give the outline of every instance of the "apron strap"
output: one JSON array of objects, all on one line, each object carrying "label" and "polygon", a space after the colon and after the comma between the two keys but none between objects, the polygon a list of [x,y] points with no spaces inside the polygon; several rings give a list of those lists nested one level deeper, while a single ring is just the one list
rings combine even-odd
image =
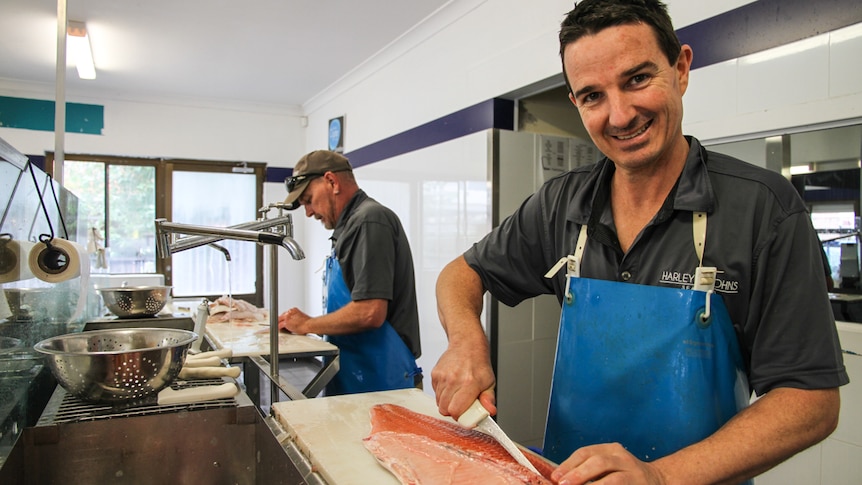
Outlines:
[{"label": "apron strap", "polygon": [[572,265],[576,266],[569,269],[569,276],[580,277],[580,267],[584,252],[587,239],[587,225],[583,224],[580,229],[575,252],[575,262],[570,263],[570,267]]},{"label": "apron strap", "polygon": [[698,260],[693,288],[693,290],[704,291],[707,293],[704,312],[700,317],[703,323],[708,322],[711,315],[711,295],[714,291],[717,273],[717,267],[703,267],[703,256],[705,243],[707,222],[706,212],[696,211],[693,214],[692,226],[693,230],[693,239]]},{"label": "apron strap", "polygon": [[[714,291],[717,272],[717,267],[703,267],[703,257],[705,245],[707,222],[707,214],[702,211],[695,211],[692,215],[693,240],[698,262],[693,289],[710,293]],[[587,239],[587,224],[582,224],[580,230],[574,254],[563,257],[545,274],[545,278],[552,278],[566,265],[567,282],[565,293],[567,301],[570,297],[569,290],[569,278],[580,276],[580,269]],[[710,298],[707,298],[707,304],[705,318],[709,317],[710,312],[709,303]]]},{"label": "apron strap", "polygon": [[695,249],[699,262],[698,267],[702,266],[703,262],[703,255],[705,243],[707,218],[705,212],[697,211],[693,213],[693,238]]},{"label": "apron strap", "polygon": [[587,239],[587,224],[582,224],[580,230],[574,254],[563,257],[543,276],[546,278],[553,278],[565,264],[567,269],[566,274],[566,287],[564,293],[566,301],[570,303],[572,298],[570,291],[570,285],[571,277],[580,277],[580,267]]}]

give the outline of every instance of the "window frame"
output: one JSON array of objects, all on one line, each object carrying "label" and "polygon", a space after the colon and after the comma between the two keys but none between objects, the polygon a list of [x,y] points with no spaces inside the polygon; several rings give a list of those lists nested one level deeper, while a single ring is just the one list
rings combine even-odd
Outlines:
[{"label": "window frame", "polygon": [[[172,212],[173,172],[178,171],[217,173],[248,173],[247,170],[252,170],[256,180],[255,208],[263,208],[263,189],[266,173],[266,164],[258,162],[218,161],[187,159],[174,159],[131,157],[123,157],[104,155],[78,154],[64,154],[64,160],[86,162],[99,162],[106,165],[149,166],[155,167],[156,218],[163,218],[170,221]],[[235,294],[233,297],[242,299],[258,307],[262,307],[264,302],[263,291],[263,248],[258,243],[255,250],[256,257],[255,272],[255,294]],[[164,275],[166,285],[172,286],[172,259],[156,257],[156,273]],[[45,172],[52,176],[55,166],[55,154],[47,151],[45,161]],[[206,298],[211,302],[224,295],[195,295],[187,298]],[[259,214],[249,215],[249,222],[257,219]],[[105,184],[108,191],[109,182]],[[109,207],[105,210],[109,214]]]}]

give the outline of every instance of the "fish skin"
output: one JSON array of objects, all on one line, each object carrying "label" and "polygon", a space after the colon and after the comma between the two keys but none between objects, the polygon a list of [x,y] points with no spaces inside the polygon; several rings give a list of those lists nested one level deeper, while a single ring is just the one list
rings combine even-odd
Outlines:
[{"label": "fish skin", "polygon": [[518,483],[550,483],[550,475],[554,469],[554,465],[531,453],[524,454],[541,474],[541,478],[520,464],[493,438],[475,429],[468,429],[455,423],[446,421],[423,414],[395,404],[387,403],[373,406],[370,411],[372,427],[371,436],[383,432],[392,432],[422,436],[439,443],[505,466],[512,466],[522,471],[527,480],[531,477],[541,481],[523,481]]}]

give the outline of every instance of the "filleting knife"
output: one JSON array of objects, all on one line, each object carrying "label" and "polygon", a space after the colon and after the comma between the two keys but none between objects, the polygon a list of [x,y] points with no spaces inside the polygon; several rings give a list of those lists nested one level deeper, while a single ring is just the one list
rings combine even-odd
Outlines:
[{"label": "filleting knife", "polygon": [[538,471],[517,446],[490,416],[488,412],[477,398],[473,403],[458,419],[459,424],[468,428],[474,428],[492,437],[520,464],[537,474],[541,475]]}]

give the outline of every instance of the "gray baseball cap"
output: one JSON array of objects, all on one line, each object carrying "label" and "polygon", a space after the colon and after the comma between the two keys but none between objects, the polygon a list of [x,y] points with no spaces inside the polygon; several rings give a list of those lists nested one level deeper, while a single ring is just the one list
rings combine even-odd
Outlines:
[{"label": "gray baseball cap", "polygon": [[285,184],[288,194],[284,202],[291,211],[299,206],[298,200],[312,179],[322,176],[327,172],[335,172],[353,170],[347,158],[340,154],[329,150],[317,150],[304,155],[296,164],[293,170],[293,175],[285,179]]}]

